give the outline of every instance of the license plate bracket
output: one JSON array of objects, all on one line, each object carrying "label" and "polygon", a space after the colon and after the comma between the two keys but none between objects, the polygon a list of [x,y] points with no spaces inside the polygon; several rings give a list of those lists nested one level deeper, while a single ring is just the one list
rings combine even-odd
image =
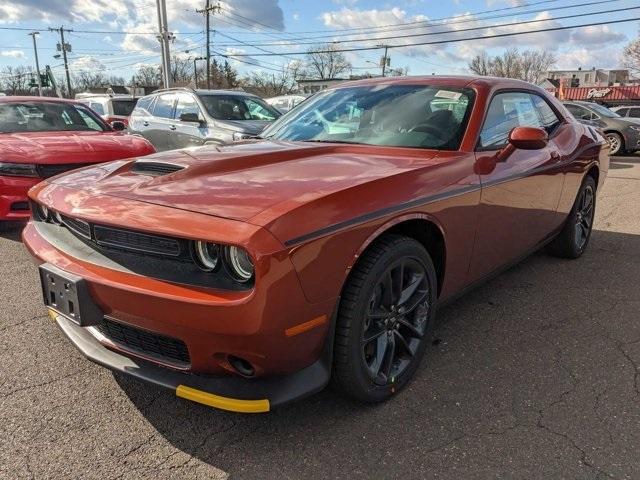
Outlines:
[{"label": "license plate bracket", "polygon": [[44,264],[39,267],[44,302],[46,306],[59,314],[84,327],[99,324],[103,318],[103,313],[91,298],[86,281],[81,277],[62,270],[50,264]]}]

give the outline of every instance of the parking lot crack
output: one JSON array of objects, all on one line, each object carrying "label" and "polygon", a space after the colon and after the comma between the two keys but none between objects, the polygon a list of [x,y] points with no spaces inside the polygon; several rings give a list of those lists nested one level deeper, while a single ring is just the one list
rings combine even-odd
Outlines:
[{"label": "parking lot crack", "polygon": [[17,393],[32,389],[49,385],[59,382],[78,375],[83,373],[89,369],[84,367],[83,369],[67,374],[61,377],[57,377],[53,379],[43,382],[29,385],[12,390],[0,396],[0,398],[5,399]]}]

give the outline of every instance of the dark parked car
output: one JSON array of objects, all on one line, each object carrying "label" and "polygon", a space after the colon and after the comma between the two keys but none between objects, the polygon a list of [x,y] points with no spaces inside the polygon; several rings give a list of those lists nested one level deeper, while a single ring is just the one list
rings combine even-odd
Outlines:
[{"label": "dark parked car", "polygon": [[573,115],[580,122],[600,128],[604,133],[611,146],[611,155],[615,155],[627,153],[631,153],[640,149],[640,125],[636,122],[622,117],[615,112],[601,105],[595,103],[582,101],[572,101],[568,102],[563,102],[565,106]]},{"label": "dark parked car", "polygon": [[212,144],[224,144],[243,139],[255,137],[269,124],[282,115],[277,110],[255,95],[239,91],[211,90],[194,90],[186,88],[171,88],[157,91],[150,95],[140,99],[129,120],[129,130],[146,138],[159,150],[167,150]]}]

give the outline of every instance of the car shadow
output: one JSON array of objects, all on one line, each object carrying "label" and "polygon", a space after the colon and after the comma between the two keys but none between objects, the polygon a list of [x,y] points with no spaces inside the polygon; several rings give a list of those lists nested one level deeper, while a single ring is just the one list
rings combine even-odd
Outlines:
[{"label": "car shadow", "polygon": [[[640,331],[633,308],[624,302],[640,302],[640,278],[636,261],[628,260],[640,257],[640,235],[594,230],[589,249],[579,261],[557,259],[540,252],[441,310],[434,333],[435,339],[414,380],[402,394],[381,405],[365,405],[346,399],[329,388],[316,395],[267,414],[243,415],[220,411],[176,398],[173,393],[117,373],[113,377],[135,406],[163,437],[181,451],[230,474],[232,478],[300,478],[308,474],[325,478],[349,477],[344,468],[361,478],[404,475],[423,478],[433,469],[447,469],[428,455],[461,439],[487,434],[486,442],[501,441],[495,432],[529,422],[534,426],[544,410],[564,399],[575,380],[571,368],[583,369],[576,373],[586,384],[616,382],[615,371],[602,376],[599,363],[593,356],[596,333],[640,338]],[[573,357],[569,366],[558,364],[565,354]],[[583,399],[575,405],[593,405],[593,399]],[[585,395],[597,395],[590,388]],[[614,292],[627,292],[624,297]]]},{"label": "car shadow", "polygon": [[14,222],[10,222],[7,226],[3,226],[6,230],[0,231],[0,237],[7,239],[12,241],[21,242],[21,234],[24,227],[25,223]]},{"label": "car shadow", "polygon": [[640,156],[635,155],[619,156],[614,156],[610,157],[610,170],[622,169],[626,169],[633,168],[635,165],[640,164]]}]

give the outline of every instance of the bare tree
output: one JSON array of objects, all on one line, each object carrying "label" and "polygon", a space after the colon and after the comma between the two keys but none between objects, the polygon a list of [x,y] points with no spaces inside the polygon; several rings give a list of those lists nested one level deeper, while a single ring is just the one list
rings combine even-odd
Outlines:
[{"label": "bare tree", "polygon": [[486,51],[484,51],[475,57],[469,62],[468,66],[469,70],[477,75],[483,76],[487,76],[491,75],[492,67],[492,61]]},{"label": "bare tree", "polygon": [[624,66],[628,68],[631,72],[636,74],[640,73],[640,38],[631,42],[624,48],[623,53],[623,62]]},{"label": "bare tree", "polygon": [[31,79],[34,74],[32,67],[19,66],[15,67],[11,66],[5,66],[0,73],[0,83],[4,91],[10,95],[25,95],[30,94],[31,89],[30,84]]},{"label": "bare tree", "polygon": [[162,79],[159,65],[141,65],[137,70],[132,79],[132,83],[142,86],[147,86],[152,87],[161,85]]},{"label": "bare tree", "polygon": [[170,74],[172,85],[177,86],[187,86],[194,83],[193,80],[193,60],[188,57],[174,55],[171,59]]},{"label": "bare tree", "polygon": [[87,91],[92,89],[114,85],[124,85],[125,81],[123,77],[105,75],[105,74],[101,72],[80,71],[73,76],[74,90],[79,91]]},{"label": "bare tree", "polygon": [[340,75],[351,70],[351,63],[347,61],[346,57],[342,52],[338,51],[338,46],[335,44],[326,44],[310,49],[305,57],[305,76],[318,79],[329,79],[336,78]]},{"label": "bare tree", "polygon": [[555,57],[551,52],[545,51],[528,50],[521,52],[516,48],[512,48],[507,50],[501,55],[492,58],[488,56],[486,52],[478,55],[471,60],[468,65],[469,70],[477,75],[502,77],[519,79],[533,83],[539,82],[542,78],[544,74],[556,61]]},{"label": "bare tree", "polygon": [[297,61],[282,67],[281,71],[277,72],[268,72],[262,71],[254,72],[242,79],[242,85],[244,89],[252,93],[265,97],[269,97],[289,94],[293,92],[297,89],[297,81],[301,64]]}]

